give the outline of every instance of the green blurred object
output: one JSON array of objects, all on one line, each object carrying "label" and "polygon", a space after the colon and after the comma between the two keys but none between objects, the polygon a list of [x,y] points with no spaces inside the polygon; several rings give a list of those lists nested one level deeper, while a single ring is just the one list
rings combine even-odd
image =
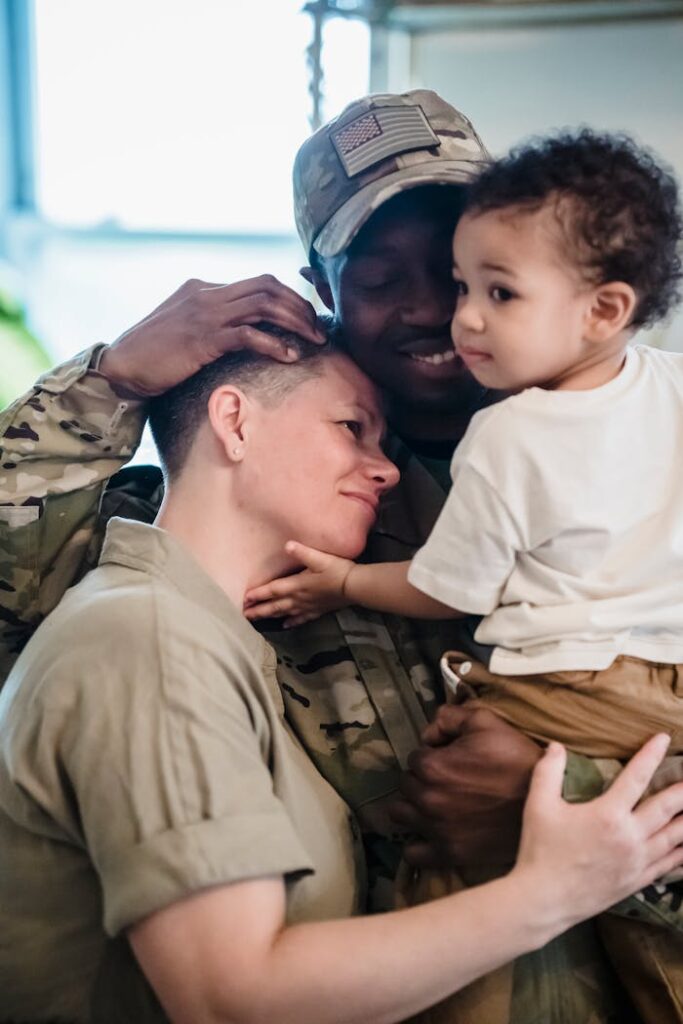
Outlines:
[{"label": "green blurred object", "polygon": [[23,309],[6,291],[0,290],[0,408],[3,408],[28,389],[37,377],[51,366],[50,358],[41,344],[27,328]]}]

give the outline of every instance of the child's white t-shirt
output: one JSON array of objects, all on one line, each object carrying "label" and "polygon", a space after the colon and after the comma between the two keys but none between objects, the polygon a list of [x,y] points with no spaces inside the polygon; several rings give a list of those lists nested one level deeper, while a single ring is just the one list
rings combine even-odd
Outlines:
[{"label": "child's white t-shirt", "polygon": [[512,674],[606,668],[620,653],[667,663],[683,663],[683,355],[639,347],[629,349],[622,372],[606,385],[586,391],[549,391],[533,387],[476,414],[452,461],[452,491],[430,536],[411,564],[408,578],[414,586],[455,609],[484,616],[474,636],[479,643],[495,646],[489,667],[495,673]]}]

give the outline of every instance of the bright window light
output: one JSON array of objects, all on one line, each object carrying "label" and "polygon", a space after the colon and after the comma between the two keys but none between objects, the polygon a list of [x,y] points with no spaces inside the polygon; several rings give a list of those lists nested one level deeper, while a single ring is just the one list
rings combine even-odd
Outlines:
[{"label": "bright window light", "polygon": [[[37,199],[41,215],[55,223],[80,227],[117,226],[123,229],[258,234],[293,232],[290,177],[295,151],[309,132],[310,95],[305,50],[312,36],[312,19],[301,11],[302,0],[119,0],[115,4],[97,0],[35,0],[36,28]],[[369,33],[365,23],[334,18],[325,25],[326,116],[332,116],[350,100],[368,91]]]}]

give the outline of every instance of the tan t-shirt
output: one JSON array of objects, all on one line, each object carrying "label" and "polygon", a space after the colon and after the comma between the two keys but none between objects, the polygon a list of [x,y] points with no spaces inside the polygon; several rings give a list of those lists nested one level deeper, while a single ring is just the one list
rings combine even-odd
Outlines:
[{"label": "tan t-shirt", "polygon": [[15,665],[0,699],[0,1020],[64,1018],[70,1021],[164,1020],[130,952],[123,931],[147,915],[204,887],[268,875],[285,875],[289,922],[349,916],[358,909],[362,895],[361,863],[354,824],[344,803],[316,771],[284,720],[273,651],[180,544],[164,531],[143,524],[112,520],[99,567],[69,593],[38,630]]}]

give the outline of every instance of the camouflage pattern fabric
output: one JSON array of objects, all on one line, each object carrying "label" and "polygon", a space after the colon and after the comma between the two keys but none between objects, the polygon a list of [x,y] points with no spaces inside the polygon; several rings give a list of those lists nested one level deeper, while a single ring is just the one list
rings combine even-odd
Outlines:
[{"label": "camouflage pattern fabric", "polygon": [[337,117],[323,126],[302,144],[296,156],[293,172],[294,210],[298,233],[307,254],[314,248],[323,257],[333,256],[344,250],[373,212],[395,195],[415,186],[436,184],[459,185],[471,180],[490,155],[468,118],[431,90],[414,90],[403,94],[374,94],[352,102]]},{"label": "camouflage pattern fabric", "polygon": [[105,378],[94,370],[104,346],[94,346],[39,379],[34,388],[0,414],[0,686],[5,679],[16,657],[44,616],[55,606],[65,591],[96,563],[104,527],[98,521],[99,501],[109,478],[131,458],[140,440],[145,415],[143,403],[122,400],[115,395]]},{"label": "camouflage pattern fabric", "polygon": [[[628,996],[619,983],[611,963],[606,956],[595,922],[589,921],[575,927],[537,951],[523,956],[474,982],[441,1003],[411,1018],[409,1024],[639,1024],[648,1019],[637,1015]],[[401,905],[415,905],[491,879],[497,874],[492,870],[472,870],[465,872],[423,872],[412,874],[403,869],[399,881],[402,896]]]},{"label": "camouflage pattern fabric", "polygon": [[[580,924],[534,953],[530,953],[478,980],[445,1001],[411,1019],[410,1024],[601,1024],[608,1021],[612,1024],[681,1024],[683,1020],[683,882],[652,886],[591,921]],[[498,872],[472,869],[459,872],[411,872],[402,866],[397,882],[403,906],[415,905],[492,879]]]},{"label": "camouflage pattern fabric", "polygon": [[[0,683],[4,679],[23,645],[64,592],[96,563],[107,519],[114,514],[151,522],[161,499],[161,474],[152,467],[119,471],[140,442],[145,404],[120,400],[96,369],[100,349],[97,345],[49,374],[0,416]],[[413,622],[353,609],[290,631],[268,630],[267,635],[279,654],[278,674],[289,721],[319,769],[354,809],[365,833],[368,862],[375,882],[371,910],[391,906],[401,845],[389,824],[386,809],[409,753],[437,704],[444,699],[437,666],[441,652],[454,644],[446,623]],[[515,963],[509,1024],[624,1024],[621,996],[610,983],[610,966],[600,957],[591,925]],[[368,544],[368,560],[407,558],[424,541],[443,502],[444,492],[416,457],[396,439],[389,450],[402,472],[402,482],[389,498]],[[569,757],[566,792],[574,800],[597,795],[618,774],[620,763]],[[506,980],[491,978],[484,996],[473,995],[473,1018],[441,1017],[455,1024],[496,1024],[490,1013],[491,999],[505,1003]],[[661,774],[680,771],[680,759],[669,759]],[[566,1016],[565,1007],[584,1008]]]},{"label": "camouflage pattern fabric", "polygon": [[[594,920],[580,924],[536,952],[528,954],[473,983],[439,1005],[411,1019],[410,1024],[601,1024],[683,1024],[683,883],[678,870],[666,884],[656,884],[618,904]],[[396,880],[402,906],[412,905],[491,880],[495,871],[471,869],[458,872],[410,872],[402,865]],[[616,774],[618,763],[570,755],[565,796],[576,801],[601,794]],[[653,792],[683,779],[683,763],[680,757],[667,758],[650,788]]]}]

